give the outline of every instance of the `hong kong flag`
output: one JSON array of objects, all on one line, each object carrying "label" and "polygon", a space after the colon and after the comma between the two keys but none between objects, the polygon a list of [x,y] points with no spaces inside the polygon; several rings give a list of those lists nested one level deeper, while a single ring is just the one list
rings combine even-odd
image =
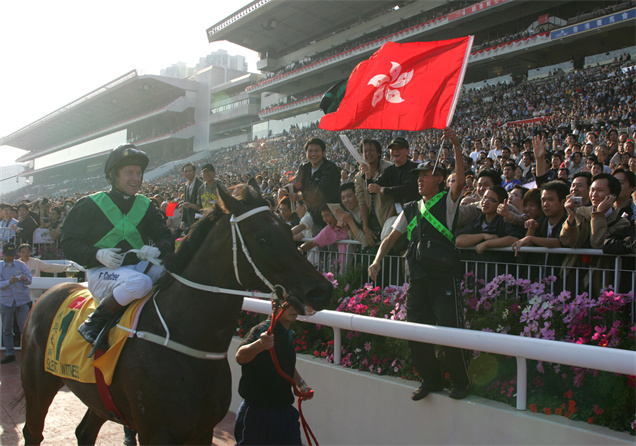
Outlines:
[{"label": "hong kong flag", "polygon": [[333,131],[362,128],[367,129],[383,129],[416,131],[431,128],[441,129],[450,124],[457,103],[473,41],[473,35],[449,40],[429,42],[414,42],[402,44],[391,42],[385,44],[367,60],[357,65],[348,80],[345,95],[337,110],[324,116],[320,122],[320,128]]}]

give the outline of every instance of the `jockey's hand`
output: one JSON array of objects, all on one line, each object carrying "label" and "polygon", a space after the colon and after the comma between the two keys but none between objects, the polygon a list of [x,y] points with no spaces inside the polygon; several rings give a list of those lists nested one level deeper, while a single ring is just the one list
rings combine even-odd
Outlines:
[{"label": "jockey's hand", "polygon": [[96,259],[105,266],[110,269],[116,269],[120,267],[124,259],[124,255],[118,253],[122,250],[119,248],[103,248],[98,251],[96,255]]},{"label": "jockey's hand", "polygon": [[158,259],[161,254],[160,250],[158,248],[146,245],[144,245],[139,251],[137,255],[141,260]]}]

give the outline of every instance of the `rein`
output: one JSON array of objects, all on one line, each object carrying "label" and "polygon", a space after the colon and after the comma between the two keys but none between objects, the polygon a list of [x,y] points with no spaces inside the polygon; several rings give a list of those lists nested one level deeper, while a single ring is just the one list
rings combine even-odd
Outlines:
[{"label": "rein", "polygon": [[[213,293],[234,295],[244,297],[248,294],[253,297],[266,298],[275,301],[283,299],[287,296],[287,292],[282,285],[273,285],[264,276],[252,260],[242,235],[238,223],[258,213],[271,210],[266,206],[259,206],[237,217],[231,215],[230,222],[233,244],[233,265],[237,282],[242,285],[239,276],[237,251],[238,253],[237,234],[242,251],[256,274],[270,289],[272,293],[265,293],[253,291],[248,293],[244,291],[224,288],[196,283],[187,279],[164,268],[161,262],[157,259],[152,258],[147,261],[161,268],[179,282],[191,288]],[[154,343],[196,358],[218,360],[227,358],[227,353],[208,352],[191,348],[170,339],[170,332],[156,302],[157,291],[152,298],[155,309],[167,336],[160,336],[146,331],[134,330],[117,324],[118,328],[127,331],[141,339]],[[138,249],[131,249],[125,253],[139,253]]]},{"label": "rein", "polygon": [[[306,392],[301,392],[298,387],[294,379],[284,372],[281,367],[280,367],[274,347],[269,350],[273,362],[277,371],[281,377],[288,381],[293,386],[294,395],[298,397],[297,404],[302,427],[309,446],[312,446],[312,438],[316,445],[318,446],[318,442],[303,414],[301,405],[304,400],[311,398],[314,392],[313,390]],[[267,331],[267,334],[273,334],[274,327],[289,304],[285,302],[285,303],[275,305],[272,314],[272,321]]]}]

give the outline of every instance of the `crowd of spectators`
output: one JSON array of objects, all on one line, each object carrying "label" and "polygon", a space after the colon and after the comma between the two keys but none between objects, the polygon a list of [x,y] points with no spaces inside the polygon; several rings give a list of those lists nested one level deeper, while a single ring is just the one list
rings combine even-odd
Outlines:
[{"label": "crowd of spectators", "polygon": [[[605,187],[605,196],[614,195],[613,201],[605,211],[613,210],[613,219],[634,223],[636,215],[633,194],[634,190],[636,119],[634,106],[636,93],[636,75],[621,68],[632,63],[628,55],[612,64],[568,72],[558,71],[546,79],[485,86],[481,89],[463,92],[452,124],[460,138],[468,177],[462,204],[470,211],[461,222],[463,228],[469,228],[472,220],[481,215],[490,223],[497,215],[503,219],[501,224],[492,226],[492,231],[503,230],[509,246],[527,246],[536,229],[550,212],[545,210],[542,184],[560,181],[568,192],[566,200],[558,187],[550,186],[560,198],[564,220],[572,210],[576,214],[567,225],[569,246],[576,248],[592,246],[590,240],[579,240],[578,233],[571,235],[575,224],[589,224],[594,213],[579,216],[578,206],[599,206],[598,189]],[[304,146],[308,139],[318,137],[326,143],[325,158],[336,164],[341,171],[340,184],[354,182],[359,167],[336,133],[320,130],[317,122],[302,128],[294,127],[280,135],[264,138],[215,151],[195,164],[199,175],[204,164],[212,164],[216,170],[216,179],[228,189],[240,183],[248,183],[260,188],[274,212],[278,210],[290,225],[299,223],[301,206],[294,199],[296,173],[307,158]],[[97,177],[69,180],[48,186],[46,198],[26,201],[23,190],[5,197],[8,218],[18,219],[17,228],[25,215],[18,213],[18,206],[27,207],[39,227],[46,229],[53,216],[56,223],[62,221],[67,210],[80,196],[107,188],[105,179]],[[415,132],[367,130],[343,131],[355,144],[366,138],[377,139],[382,147],[382,159],[390,161],[389,142],[401,137],[410,144],[409,157],[417,163],[438,159],[449,170],[448,185],[453,181],[454,159],[447,147],[440,147],[441,132],[437,130]],[[180,218],[185,186],[182,165],[178,163],[163,176],[144,183],[143,192],[166,214],[166,221],[177,239],[184,233]],[[619,190],[614,180],[596,184],[597,175],[604,172],[618,179]],[[349,233],[350,238],[364,241],[367,228],[357,230]],[[379,241],[371,236],[363,246],[372,250]],[[317,235],[320,229],[303,227],[304,235]],[[570,196],[582,197],[582,203],[568,201]],[[357,207],[350,200],[344,208],[349,211]],[[4,232],[12,238],[10,219]],[[624,231],[622,223],[611,227]]]},{"label": "crowd of spectators", "polygon": [[[414,16],[402,21],[367,34],[357,39],[346,42],[298,61],[293,62],[274,72],[266,72],[263,77],[264,81],[289,73],[304,67],[350,51],[375,41],[385,39],[416,26],[423,25],[433,20],[442,18],[452,12],[459,11],[473,4],[473,2],[463,1],[451,1],[449,3]],[[509,42],[531,36],[551,26],[543,25],[536,29],[532,28],[530,23],[519,23],[507,26],[516,26],[516,30],[497,28],[491,31],[497,34],[476,35],[473,51],[494,47]],[[573,17],[567,18],[568,25],[579,23],[594,17],[598,17],[631,8],[636,4],[634,0],[627,1],[617,1],[616,4],[599,9],[592,4],[581,4],[578,13]]]}]

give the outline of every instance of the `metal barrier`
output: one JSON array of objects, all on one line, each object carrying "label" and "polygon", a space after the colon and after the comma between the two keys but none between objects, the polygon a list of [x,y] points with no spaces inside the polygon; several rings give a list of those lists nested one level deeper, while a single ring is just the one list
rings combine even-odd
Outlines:
[{"label": "metal barrier", "polygon": [[[487,281],[500,274],[511,274],[519,278],[533,279],[537,281],[544,277],[553,276],[559,279],[552,284],[551,292],[567,289],[578,295],[584,291],[599,290],[610,285],[617,289],[620,283],[624,289],[623,293],[636,288],[636,271],[623,269],[623,260],[628,257],[636,258],[634,254],[619,256],[605,254],[601,249],[588,249],[525,247],[520,249],[520,254],[532,254],[536,257],[544,257],[542,262],[511,263],[466,258],[475,252],[475,247],[469,248],[461,248],[464,273],[474,273],[475,279]],[[318,270],[324,273],[329,272],[342,275],[349,274],[353,271],[359,272],[360,283],[365,283],[369,281],[367,269],[375,257],[375,253],[359,253],[355,250],[362,245],[356,240],[342,240],[336,244],[346,246],[345,254],[329,250],[317,250],[317,259],[314,263]],[[376,284],[383,288],[390,285],[400,286],[406,282],[405,263],[403,256],[397,255],[387,255],[382,262],[382,268]],[[613,268],[597,268],[577,266],[564,267],[558,262],[550,263],[554,256],[599,256],[613,259]],[[490,249],[486,252],[513,253],[512,247]],[[562,286],[561,290],[557,290],[558,283]],[[312,239],[302,239],[307,242]]]}]

